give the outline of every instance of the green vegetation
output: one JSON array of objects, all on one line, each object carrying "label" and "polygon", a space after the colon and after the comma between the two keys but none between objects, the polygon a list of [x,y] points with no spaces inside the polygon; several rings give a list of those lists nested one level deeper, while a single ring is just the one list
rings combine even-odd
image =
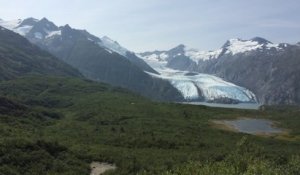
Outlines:
[{"label": "green vegetation", "polygon": [[[89,164],[93,161],[102,161],[115,163],[118,167],[116,171],[106,173],[108,174],[232,174],[299,174],[300,141],[298,137],[300,133],[300,113],[299,108],[268,109],[261,111],[226,109],[167,103],[158,103],[150,101],[125,90],[94,82],[75,78],[63,78],[31,76],[32,77],[23,77],[13,80],[0,82],[0,144],[0,175],[21,174],[29,175],[42,174],[89,174]],[[289,139],[283,140],[272,137],[267,138],[249,135],[221,130],[211,127],[210,120],[235,118],[244,117],[266,118],[279,122],[278,126],[290,129]]]},{"label": "green vegetation", "polygon": [[247,137],[243,137],[236,145],[236,149],[223,160],[219,161],[215,161],[199,162],[192,162],[186,165],[178,167],[174,170],[163,173],[165,175],[189,175],[191,174],[196,175],[217,174],[228,175],[241,174],[245,175],[268,174],[284,174],[295,175],[299,174],[300,170],[300,156],[293,156],[289,159],[279,156],[273,160],[268,160],[262,152],[262,148],[248,141]]}]

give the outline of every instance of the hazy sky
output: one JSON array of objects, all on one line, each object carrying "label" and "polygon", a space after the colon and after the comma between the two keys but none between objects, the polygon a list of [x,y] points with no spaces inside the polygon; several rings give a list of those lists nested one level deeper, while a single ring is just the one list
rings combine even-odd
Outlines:
[{"label": "hazy sky", "polygon": [[86,29],[91,33],[98,36],[107,35],[132,51],[141,51],[169,49],[181,43],[191,47],[206,50],[215,49],[221,47],[228,38],[239,38],[248,39],[257,36],[263,37],[275,43],[280,42],[296,43],[300,41],[300,0],[0,0],[0,18],[6,20],[21,18],[32,17],[39,18],[46,17],[58,25],[70,24],[72,28]]}]

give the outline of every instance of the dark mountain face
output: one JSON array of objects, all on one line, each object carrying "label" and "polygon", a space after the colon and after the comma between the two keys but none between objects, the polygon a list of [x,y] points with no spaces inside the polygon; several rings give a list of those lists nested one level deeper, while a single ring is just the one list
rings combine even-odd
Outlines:
[{"label": "dark mountain face", "polygon": [[0,58],[1,62],[0,69],[0,80],[6,80],[14,78],[20,76],[32,74],[50,75],[63,76],[68,76],[81,77],[81,74],[75,69],[63,62],[53,56],[47,52],[42,50],[36,46],[32,44],[27,40],[21,36],[15,33],[4,28],[0,27]]},{"label": "dark mountain face", "polygon": [[41,48],[48,51],[60,59],[76,68],[86,77],[90,79],[111,84],[117,86],[127,88],[142,95],[159,100],[181,100],[182,96],[169,82],[155,78],[144,72],[145,71],[157,74],[151,67],[133,53],[127,51],[124,55],[115,51],[116,48],[122,51],[125,50],[115,42],[108,41],[110,45],[107,46],[101,39],[91,34],[84,30],[76,30],[67,25],[59,27],[45,18],[41,20],[27,19],[22,22],[28,24],[34,24],[29,32],[24,36],[30,41]]},{"label": "dark mountain face", "polygon": [[174,69],[181,70],[189,70],[194,69],[196,64],[187,56],[185,54],[185,50],[186,46],[182,44],[179,45],[172,49],[167,51],[157,51],[149,52],[139,53],[140,56],[144,58],[154,55],[157,57],[158,61],[167,62],[167,67]]},{"label": "dark mountain face", "polygon": [[146,56],[153,54],[158,55],[159,55],[167,51],[159,51],[155,50],[157,51],[150,51],[142,53],[139,54],[143,57]]},{"label": "dark mountain face", "polygon": [[35,25],[38,21],[37,19],[32,18],[28,18],[24,20],[23,20],[21,24],[19,25],[22,26],[31,26]]},{"label": "dark mountain face", "polygon": [[214,74],[238,85],[245,87],[255,93],[259,101],[264,104],[299,104],[300,102],[299,96],[300,90],[299,91],[300,59],[300,52],[299,47],[287,44],[280,44],[275,47],[271,42],[261,38],[255,38],[250,41],[256,41],[261,47],[253,50],[241,52],[237,54],[227,53],[228,49],[230,49],[232,43],[224,45],[223,49],[226,48],[226,52],[223,51],[217,59],[208,60],[199,62],[197,67],[194,71],[212,74]]},{"label": "dark mountain face", "polygon": [[220,57],[217,61],[204,67],[199,67],[198,71],[215,74],[239,85],[246,87],[255,93],[259,99],[260,102],[266,104],[299,104],[300,100],[299,95],[300,91],[299,87],[300,83],[300,51],[299,47],[294,46],[290,46],[281,51],[271,53],[268,51],[263,52],[259,51],[253,51],[252,53],[237,55],[229,55]]},{"label": "dark mountain face", "polygon": [[[50,31],[57,31],[58,29],[58,27],[53,23],[49,21],[45,18],[44,18],[41,20],[36,21],[33,19],[27,19],[27,20],[28,20],[32,26],[32,29],[26,34],[26,38],[30,39],[30,41],[38,42],[40,40],[46,39],[46,38]],[[33,23],[35,25],[32,25]]]},{"label": "dark mountain face", "polygon": [[126,55],[127,59],[131,61],[131,62],[142,70],[149,72],[158,74],[157,72],[146,63],[141,59],[135,55],[135,54],[131,52],[127,52]]},{"label": "dark mountain face", "polygon": [[256,38],[252,38],[251,41],[255,41],[259,43],[257,44],[273,44],[271,42],[263,38],[259,37],[254,37]]},{"label": "dark mountain face", "polygon": [[185,70],[194,69],[192,68],[196,65],[194,63],[189,57],[185,55],[185,48],[186,46],[182,44],[181,44],[176,47],[166,52],[167,55],[169,55],[167,66],[168,67],[175,69],[181,70]]}]

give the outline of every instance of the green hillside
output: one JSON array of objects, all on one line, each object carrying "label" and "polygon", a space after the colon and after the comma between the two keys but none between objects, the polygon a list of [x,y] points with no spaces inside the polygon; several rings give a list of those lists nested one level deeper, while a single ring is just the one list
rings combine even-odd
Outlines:
[{"label": "green hillside", "polygon": [[38,47],[32,44],[27,40],[23,37],[13,32],[0,27],[0,80],[6,80],[25,75],[48,75],[65,76],[82,77],[80,73],[75,69],[63,62],[58,59],[47,52],[42,50]]},{"label": "green hillside", "polygon": [[[90,173],[89,164],[93,161],[116,163],[117,170],[106,174],[233,174],[277,174],[299,174],[299,167],[300,143],[299,139],[300,129],[299,108],[287,108],[283,107],[279,109],[268,108],[264,111],[260,111],[225,109],[166,103],[155,103],[122,89],[86,80],[74,78],[60,78],[40,76],[30,76],[0,82],[0,175],[20,174],[24,175],[47,174],[64,174],[81,175]],[[268,118],[278,122],[280,127],[289,128],[289,135],[282,139],[271,137],[260,137],[216,129],[212,126],[210,121],[214,119],[228,119],[237,117]]]}]

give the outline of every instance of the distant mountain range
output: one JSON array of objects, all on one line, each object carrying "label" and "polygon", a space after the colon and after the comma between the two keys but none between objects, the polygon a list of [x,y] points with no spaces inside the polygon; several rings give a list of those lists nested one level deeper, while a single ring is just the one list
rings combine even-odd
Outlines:
[{"label": "distant mountain range", "polygon": [[24,20],[4,21],[0,21],[0,25],[17,33],[27,38],[32,43],[49,52],[65,62],[76,68],[86,77],[90,79],[111,84],[117,86],[127,88],[137,93],[157,100],[178,101],[182,100],[183,98],[179,92],[167,81],[155,78],[154,78],[143,71],[147,71],[156,74],[157,72],[147,65],[143,60],[139,58],[133,53],[122,47],[116,42],[107,37],[99,38],[91,34],[84,30],[80,30],[74,29],[67,25],[59,27],[45,18],[38,20],[33,18],[29,18]]},{"label": "distant mountain range", "polygon": [[82,75],[90,79],[130,89],[137,93],[156,100],[179,101],[200,101],[224,103],[257,102],[268,104],[300,104],[300,98],[300,57],[300,44],[274,44],[265,39],[258,37],[249,40],[235,39],[228,40],[221,48],[211,51],[201,51],[181,45],[167,51],[156,51],[136,54],[123,47],[117,42],[105,36],[100,38],[91,34],[85,30],[74,29],[68,25],[62,26],[57,26],[46,18],[40,19],[28,18],[23,20],[6,21],[0,20],[0,26],[13,31],[28,39],[32,43],[49,52],[59,59],[79,70]]},{"label": "distant mountain range", "polygon": [[228,40],[220,49],[209,51],[200,51],[196,49],[192,49],[182,45],[176,47],[167,51],[157,51],[141,53],[139,54],[146,62],[153,63],[160,65],[165,65],[165,67],[178,70],[210,74],[223,78],[228,81],[244,87],[255,93],[260,103],[267,104],[300,104],[300,49],[299,44],[293,45],[284,43],[278,44],[274,44],[267,40],[259,37],[257,37],[249,40],[235,39]]}]

